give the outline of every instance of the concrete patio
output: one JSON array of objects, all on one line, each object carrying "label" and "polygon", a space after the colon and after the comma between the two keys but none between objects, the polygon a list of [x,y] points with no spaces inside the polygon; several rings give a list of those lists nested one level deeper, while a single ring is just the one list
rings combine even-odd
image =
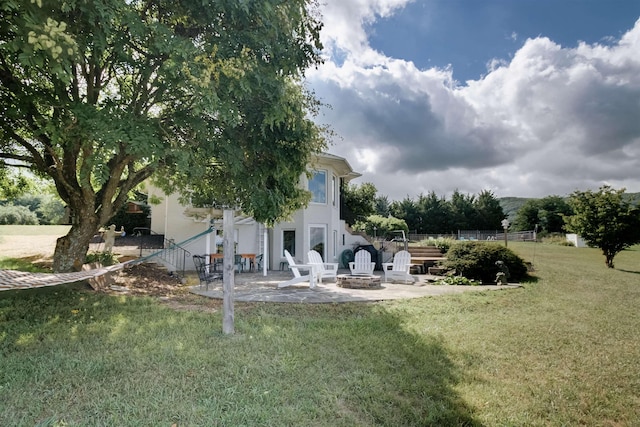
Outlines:
[{"label": "concrete patio", "polygon": [[[380,288],[370,289],[351,289],[338,287],[334,280],[329,280],[317,285],[315,289],[310,289],[308,282],[284,288],[277,288],[278,283],[290,279],[293,274],[288,271],[269,271],[266,277],[261,273],[235,273],[234,301],[247,302],[307,303],[326,303],[365,302],[424,297],[468,292],[491,291],[518,288],[519,284],[479,286],[459,286],[437,285],[431,284],[435,277],[427,275],[412,275],[417,280],[412,284],[388,283],[383,282]],[[191,288],[192,293],[212,298],[223,299],[222,281],[210,284],[208,290],[203,286],[196,285]],[[349,274],[349,270],[340,270],[338,274]],[[376,270],[375,275],[384,276],[382,272]]]}]

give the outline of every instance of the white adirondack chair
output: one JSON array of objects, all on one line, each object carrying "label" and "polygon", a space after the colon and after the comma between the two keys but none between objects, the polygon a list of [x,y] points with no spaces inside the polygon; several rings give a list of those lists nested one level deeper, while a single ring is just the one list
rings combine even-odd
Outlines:
[{"label": "white adirondack chair", "polygon": [[[277,287],[280,288],[285,287],[304,282],[309,282],[310,288],[315,288],[315,275],[314,273],[315,269],[313,265],[309,264],[297,264],[291,255],[287,250],[284,250],[285,255],[290,269],[293,273],[294,277],[290,280],[278,283]],[[301,269],[307,272],[307,274],[303,275],[300,272]]]},{"label": "white adirondack chair", "polygon": [[322,283],[322,279],[326,277],[333,278],[335,279],[337,276],[338,267],[338,263],[325,263],[322,259],[321,255],[315,250],[312,250],[308,252],[309,265],[310,264],[314,266],[315,274],[319,283]]},{"label": "white adirondack chair", "polygon": [[375,262],[371,262],[371,254],[366,250],[361,250],[355,253],[354,261],[349,262],[349,267],[352,275],[373,275],[375,267]]},{"label": "white adirondack chair", "polygon": [[403,250],[396,253],[392,263],[383,263],[383,268],[385,275],[385,282],[394,281],[403,281],[405,284],[409,281],[413,282],[415,279],[410,275],[411,255],[408,251]]}]

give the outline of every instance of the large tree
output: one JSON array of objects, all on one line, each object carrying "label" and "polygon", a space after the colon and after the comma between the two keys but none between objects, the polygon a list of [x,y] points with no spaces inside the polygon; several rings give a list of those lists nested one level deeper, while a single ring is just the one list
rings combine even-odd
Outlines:
[{"label": "large tree", "polygon": [[618,253],[628,247],[640,242],[640,208],[633,206],[628,202],[624,200],[624,189],[615,190],[608,186],[603,186],[597,192],[589,191],[576,191],[570,196],[569,203],[574,210],[574,214],[566,218],[568,230],[578,234],[591,246],[600,248],[605,256],[606,265],[610,268],[614,268],[613,259]]},{"label": "large tree", "polygon": [[61,272],[80,268],[92,236],[125,203],[130,192],[149,177],[156,176],[165,189],[197,194],[242,209],[264,221],[274,220],[305,201],[305,193],[292,188],[313,154],[324,148],[320,129],[311,122],[308,114],[314,112],[315,100],[300,84],[305,69],[319,62],[319,20],[313,0],[267,0],[259,2],[183,0],[37,0],[1,2],[0,16],[0,166],[23,167],[54,181],[58,193],[74,214],[70,233],[58,240],[54,256],[54,269]]},{"label": "large tree", "polygon": [[560,196],[548,196],[541,199],[530,199],[525,202],[517,212],[514,224],[515,230],[534,230],[537,224],[542,232],[551,233],[558,233],[563,231],[564,227],[564,217],[572,214],[571,206]]},{"label": "large tree", "polygon": [[475,227],[480,230],[486,230],[499,229],[501,226],[501,221],[506,217],[499,201],[491,191],[487,190],[482,190],[474,202],[474,206],[476,213],[476,220]]},{"label": "large tree", "polygon": [[435,192],[431,190],[426,197],[422,194],[418,195],[417,205],[422,218],[420,224],[422,228],[417,231],[421,234],[435,234],[447,232],[452,229],[451,206],[444,197],[437,196]]},{"label": "large tree", "polygon": [[362,185],[348,184],[343,188],[343,199],[345,208],[344,217],[346,224],[353,225],[358,221],[363,221],[368,217],[376,212],[376,198],[377,188],[371,183],[363,183]]}]

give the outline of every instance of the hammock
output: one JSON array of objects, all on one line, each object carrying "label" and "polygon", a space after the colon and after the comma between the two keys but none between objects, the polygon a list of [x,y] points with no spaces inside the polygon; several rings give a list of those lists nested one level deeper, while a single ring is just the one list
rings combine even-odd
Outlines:
[{"label": "hammock", "polygon": [[0,270],[0,291],[7,290],[38,288],[82,281],[96,278],[115,271],[121,270],[127,263],[121,263],[110,266],[78,272],[60,273],[35,273],[12,270]]},{"label": "hammock", "polygon": [[0,269],[0,291],[7,290],[38,288],[95,279],[102,276],[122,269],[126,266],[141,263],[159,255],[169,249],[185,244],[213,231],[213,227],[209,227],[207,230],[191,237],[184,241],[141,258],[105,267],[78,272],[60,273],[35,273],[12,270],[4,270]]}]

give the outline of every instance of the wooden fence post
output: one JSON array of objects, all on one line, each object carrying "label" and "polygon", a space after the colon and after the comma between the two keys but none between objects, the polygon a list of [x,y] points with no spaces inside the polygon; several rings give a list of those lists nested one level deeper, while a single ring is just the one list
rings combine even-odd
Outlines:
[{"label": "wooden fence post", "polygon": [[234,333],[234,279],[235,267],[234,258],[235,254],[234,235],[234,218],[235,212],[231,209],[225,208],[223,212],[223,304],[223,333],[229,335]]}]

